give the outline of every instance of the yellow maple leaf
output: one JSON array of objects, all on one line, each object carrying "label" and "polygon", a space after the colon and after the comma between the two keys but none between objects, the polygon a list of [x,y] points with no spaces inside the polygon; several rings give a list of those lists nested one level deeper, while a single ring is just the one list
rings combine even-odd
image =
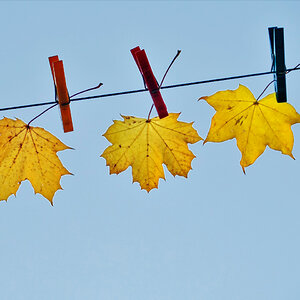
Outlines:
[{"label": "yellow maple leaf", "polygon": [[60,181],[61,176],[71,173],[63,166],[56,154],[60,150],[71,149],[54,136],[42,128],[34,127],[29,126],[20,119],[13,120],[8,118],[5,118],[0,121],[0,200],[6,200],[11,195],[16,193],[22,181],[28,179],[31,183],[34,189],[35,193],[39,193],[49,200],[53,206],[52,200],[55,192],[61,188]]},{"label": "yellow maple leaf", "polygon": [[139,182],[142,189],[149,191],[154,188],[158,187],[159,178],[165,179],[162,163],[165,164],[172,175],[178,175],[186,177],[191,167],[191,162],[195,157],[192,152],[188,149],[187,143],[195,143],[202,139],[197,132],[192,126],[193,123],[188,123],[177,121],[180,113],[172,113],[161,120],[157,117],[149,120],[130,116],[123,116],[123,121],[114,121],[114,124],[110,126],[104,135],[108,141],[113,144],[104,150],[102,155],[106,160],[106,165],[110,167],[110,174],[118,174],[131,166],[132,170],[133,182]]},{"label": "yellow maple leaf", "polygon": [[254,97],[250,90],[241,84],[236,90],[231,90],[221,91],[209,96],[199,98],[205,100],[217,111],[212,119],[209,132],[204,142],[222,142],[236,137],[238,147],[242,154],[242,158],[240,162],[244,172],[246,167],[254,163],[257,158],[263,153],[267,145],[274,150],[278,150],[287,155],[293,158],[292,151],[294,139],[291,125],[300,122],[300,116],[293,107],[293,106],[287,103],[277,103],[275,93],[270,94],[258,101]]}]

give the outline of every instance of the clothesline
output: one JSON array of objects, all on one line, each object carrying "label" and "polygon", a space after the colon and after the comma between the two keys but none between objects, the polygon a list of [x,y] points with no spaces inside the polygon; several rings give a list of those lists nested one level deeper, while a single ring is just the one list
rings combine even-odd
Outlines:
[{"label": "clothesline", "polygon": [[[277,73],[274,71],[268,71],[266,72],[254,73],[242,75],[226,77],[212,79],[206,80],[198,81],[169,85],[160,87],[161,90],[196,85],[204,84],[208,83],[225,81],[243,78],[252,77],[262,76]],[[91,96],[74,98],[70,97],[70,102],[77,101],[89,100],[103,98],[118,96],[123,95],[139,93],[149,91],[146,88],[142,89],[132,90],[110,93]],[[0,108],[0,111],[13,110],[33,107],[51,105],[58,103],[55,101],[45,102],[37,103],[15,106]],[[294,68],[286,69],[286,74],[293,71],[300,70],[300,68],[298,65]]]}]

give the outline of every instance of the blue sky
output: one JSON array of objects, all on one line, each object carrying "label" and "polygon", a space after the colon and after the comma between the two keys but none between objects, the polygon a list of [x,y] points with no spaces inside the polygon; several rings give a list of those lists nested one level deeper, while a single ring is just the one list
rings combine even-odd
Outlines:
[{"label": "blue sky", "polygon": [[[73,103],[71,107],[75,131],[67,134],[63,133],[58,109],[53,109],[31,124],[45,128],[75,150],[68,150],[59,154],[63,163],[75,176],[64,176],[61,181],[64,190],[55,194],[53,207],[41,195],[35,195],[29,182],[23,182],[16,196],[0,203],[0,297],[5,300],[99,299],[114,300],[140,299],[147,300],[201,299],[210,300],[259,300],[300,299],[300,243],[299,239],[300,221],[299,177],[300,163],[300,125],[293,126],[295,138],[294,151],[295,160],[269,149],[243,174],[239,164],[241,156],[234,140],[218,144],[208,143],[203,146],[202,142],[189,146],[196,156],[187,179],[170,175],[166,170],[166,181],[160,180],[159,189],[147,193],[131,182],[131,168],[119,175],[109,175],[109,171],[100,155],[109,144],[102,135],[115,119],[120,119],[120,114],[147,117],[152,99],[147,93]],[[103,82],[101,89],[88,95],[143,88],[141,77],[130,53],[130,49],[138,45],[146,50],[155,75],[160,79],[179,48],[183,51],[166,78],[165,84],[170,84],[265,71],[271,68],[270,48],[267,28],[271,26],[285,27],[286,67],[292,67],[300,63],[299,13],[300,3],[296,1],[261,1],[257,2],[227,1],[184,1],[145,1],[25,2],[1,1],[0,6],[1,48],[1,107],[35,103],[53,100],[53,85],[47,57],[58,54],[63,61],[70,94]],[[226,89],[236,89],[239,83],[247,85],[256,97],[273,78],[269,76],[209,84],[161,91],[170,112],[182,112],[180,120],[188,122],[195,121],[194,126],[202,138],[206,137],[214,110],[203,101],[197,102],[198,98]],[[296,71],[287,75],[288,101],[300,112],[299,89],[300,72]],[[42,107],[2,112],[2,116],[19,118],[27,122],[42,111]]]}]

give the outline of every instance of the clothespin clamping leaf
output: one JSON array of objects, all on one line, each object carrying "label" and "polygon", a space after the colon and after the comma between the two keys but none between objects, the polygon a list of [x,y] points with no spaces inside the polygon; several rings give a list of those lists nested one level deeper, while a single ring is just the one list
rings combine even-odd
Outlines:
[{"label": "clothespin clamping leaf", "polygon": [[73,126],[70,108],[70,100],[66,84],[66,80],[65,77],[63,63],[61,59],[60,61],[57,55],[55,56],[49,57],[49,61],[55,87],[55,97],[59,104],[63,126],[64,132],[68,132],[73,131]]},{"label": "clothespin clamping leaf", "polygon": [[277,101],[279,103],[283,102],[287,102],[286,83],[286,69],[285,65],[284,44],[284,35],[283,28],[273,27],[268,28],[271,48],[272,67],[271,71],[275,72],[274,75],[275,88]]},{"label": "clothespin clamping leaf", "polygon": [[163,118],[169,115],[168,114],[167,108],[164,102],[159,89],[160,88],[157,82],[152,70],[146,54],[145,50],[141,50],[140,47],[137,47],[130,50],[138,67],[143,77],[144,81],[145,84],[149,91],[152,98],[158,114],[159,118]]}]

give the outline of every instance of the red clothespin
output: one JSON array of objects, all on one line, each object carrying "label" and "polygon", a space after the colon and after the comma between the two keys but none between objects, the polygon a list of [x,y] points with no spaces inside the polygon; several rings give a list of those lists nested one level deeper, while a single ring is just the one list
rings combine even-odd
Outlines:
[{"label": "red clothespin", "polygon": [[64,131],[65,133],[68,132],[73,131],[72,116],[71,118],[70,104],[69,106],[70,101],[66,84],[63,63],[61,59],[60,61],[57,55],[55,56],[49,57],[49,61],[55,87],[55,97],[59,104]]},{"label": "red clothespin", "polygon": [[139,46],[135,48],[130,50],[138,67],[143,77],[145,83],[149,91],[152,98],[158,114],[159,118],[163,118],[169,115],[168,114],[167,108],[160,93],[158,84],[152,70],[146,54],[145,50],[141,50]]}]

